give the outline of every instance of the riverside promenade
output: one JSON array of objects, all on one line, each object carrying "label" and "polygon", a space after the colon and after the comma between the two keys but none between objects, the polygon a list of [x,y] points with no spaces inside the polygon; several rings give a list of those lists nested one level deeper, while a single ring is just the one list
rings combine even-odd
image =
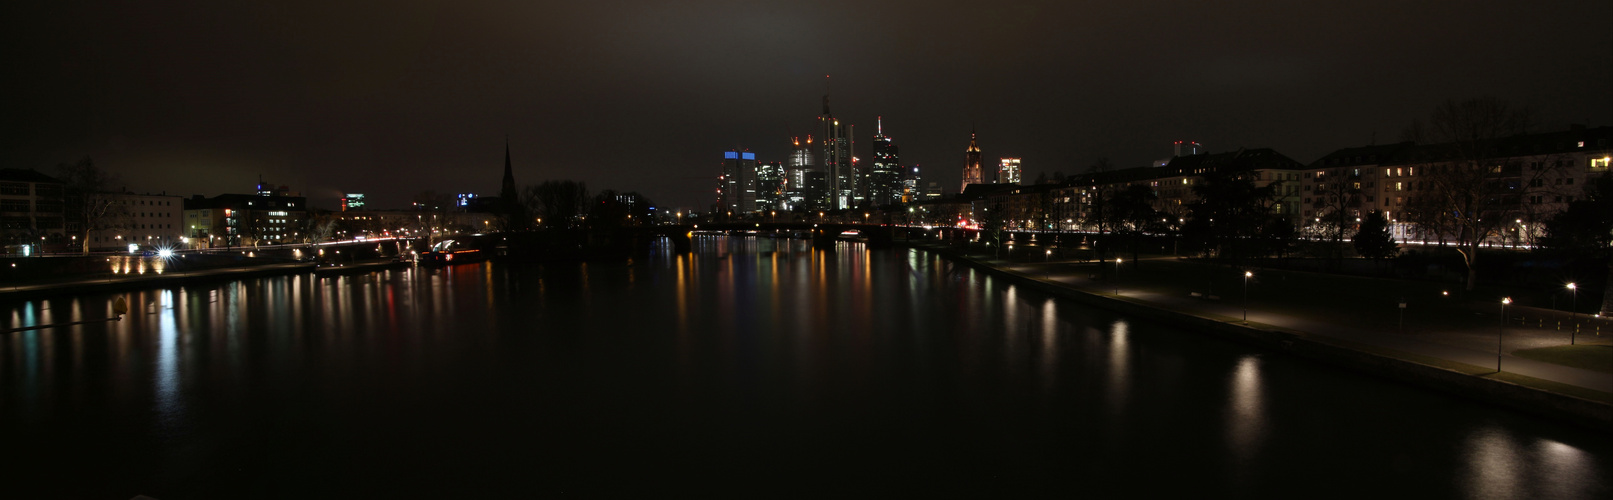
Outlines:
[{"label": "riverside promenade", "polygon": [[1441,284],[1238,267],[1161,256],[1121,257],[1121,262],[1048,258],[1016,263],[988,255],[966,253],[934,241],[909,243],[912,248],[938,253],[1047,292],[1090,304],[1265,346],[1357,370],[1478,399],[1607,431],[1613,431],[1613,320],[1544,308],[1508,305],[1504,321],[1500,301],[1483,293],[1466,293]]},{"label": "riverside promenade", "polygon": [[92,275],[74,275],[41,280],[33,280],[23,283],[0,283],[0,301],[14,301],[91,292],[104,292],[162,287],[203,281],[241,279],[254,277],[311,272],[316,264],[309,262],[280,262],[276,263],[257,263],[242,265],[191,270],[177,270],[159,273],[152,271],[141,273],[100,273]]}]

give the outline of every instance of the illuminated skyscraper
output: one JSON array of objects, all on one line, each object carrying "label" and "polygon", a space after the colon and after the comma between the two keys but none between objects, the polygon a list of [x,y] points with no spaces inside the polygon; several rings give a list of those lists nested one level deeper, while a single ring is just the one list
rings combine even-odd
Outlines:
[{"label": "illuminated skyscraper", "polygon": [[966,190],[968,185],[985,183],[982,177],[982,169],[980,151],[977,142],[976,134],[972,129],[970,142],[966,152],[966,158],[960,191]]},{"label": "illuminated skyscraper", "polygon": [[872,143],[873,161],[868,177],[868,205],[876,207],[902,203],[902,169],[898,162],[898,149],[890,137],[884,135],[882,129],[882,116],[876,122],[876,133]]},{"label": "illuminated skyscraper", "polygon": [[852,134],[855,128],[848,124],[842,125],[830,112],[828,96],[824,95],[823,112],[819,119],[824,131],[821,158],[826,175],[829,209],[845,209],[853,207],[858,196],[857,179],[853,157]]},{"label": "illuminated skyscraper", "polygon": [[902,203],[910,203],[915,202],[922,198],[921,188],[922,182],[919,166],[914,165],[910,167],[902,167],[901,184],[901,193]]},{"label": "illuminated skyscraper", "polygon": [[818,199],[822,193],[809,193],[807,189],[808,184],[807,179],[809,172],[813,171],[815,166],[813,137],[809,134],[804,142],[798,137],[792,137],[792,152],[786,168],[785,195],[785,209],[808,208],[818,208]]},{"label": "illuminated skyscraper", "polygon": [[1001,158],[996,182],[1000,184],[1019,184],[1021,180],[1021,158]]},{"label": "illuminated skyscraper", "polygon": [[365,201],[365,195],[357,193],[347,193],[342,199],[342,211],[355,210],[363,209],[366,204]]},{"label": "illuminated skyscraper", "polygon": [[758,163],[755,175],[755,209],[760,212],[768,212],[782,210],[788,210],[785,189],[787,182],[784,164],[780,162]]},{"label": "illuminated skyscraper", "polygon": [[722,175],[720,179],[719,202],[723,210],[735,216],[756,211],[757,165],[754,152],[729,151],[724,153]]}]

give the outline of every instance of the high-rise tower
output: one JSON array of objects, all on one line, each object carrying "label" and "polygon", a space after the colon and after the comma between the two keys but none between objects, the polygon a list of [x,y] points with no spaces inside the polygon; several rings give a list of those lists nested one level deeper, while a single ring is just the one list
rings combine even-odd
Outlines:
[{"label": "high-rise tower", "polygon": [[966,152],[966,159],[963,174],[962,186],[960,188],[960,192],[967,189],[968,185],[973,184],[980,184],[984,183],[982,176],[981,154],[978,146],[976,133],[972,129],[970,142]]},{"label": "high-rise tower", "polygon": [[823,113],[819,118],[824,131],[822,142],[823,152],[820,157],[825,170],[828,192],[828,208],[837,210],[851,208],[857,196],[857,178],[853,161],[852,138],[853,127],[849,124],[843,125],[830,112],[828,94],[823,98]]},{"label": "high-rise tower", "polygon": [[1002,184],[1019,184],[1021,180],[1021,158],[1001,158],[996,182]]},{"label": "high-rise tower", "polygon": [[881,116],[876,120],[876,133],[872,142],[873,163],[868,176],[868,191],[869,205],[876,207],[902,203],[901,168],[899,164],[898,151],[891,138],[883,134]]},{"label": "high-rise tower", "polygon": [[815,188],[810,187],[809,178],[815,177],[821,185],[822,172],[816,170],[815,152],[816,146],[812,135],[807,135],[804,141],[799,137],[792,137],[792,152],[786,168],[785,195],[785,209],[795,209],[800,208],[815,209],[823,206],[821,202],[824,188],[820,185]]},{"label": "high-rise tower", "polygon": [[724,153],[723,172],[720,182],[720,203],[729,216],[738,216],[756,211],[757,167],[755,152],[728,151]]},{"label": "high-rise tower", "polygon": [[921,190],[922,180],[919,165],[914,165],[910,167],[902,167],[901,184],[902,188],[901,191],[902,203],[912,203],[918,201],[922,196]]},{"label": "high-rise tower", "polygon": [[768,162],[757,164],[754,177],[755,181],[754,204],[757,212],[774,212],[780,210],[788,210],[787,199],[785,190],[787,183],[785,167],[783,162]]}]

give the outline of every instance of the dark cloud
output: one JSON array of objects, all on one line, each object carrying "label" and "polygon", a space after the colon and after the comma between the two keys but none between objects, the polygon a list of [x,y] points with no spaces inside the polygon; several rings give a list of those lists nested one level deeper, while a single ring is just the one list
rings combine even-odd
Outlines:
[{"label": "dark cloud", "polygon": [[1024,156],[1027,173],[1079,170],[1101,155],[1130,167],[1165,156],[1173,139],[1199,140],[1215,151],[1268,146],[1307,162],[1334,148],[1393,139],[1402,126],[1444,99],[1488,94],[1539,110],[1544,126],[1613,123],[1613,35],[1605,26],[1613,7],[1604,2],[1473,3],[1469,2],[1133,2],[1106,4],[1075,2],[318,2],[285,1],[259,4],[224,2],[15,2],[4,5],[9,133],[0,154],[7,166],[44,168],[87,155],[124,175],[134,189],[208,195],[244,191],[260,176],[301,189],[327,208],[341,191],[366,192],[381,206],[400,206],[418,191],[494,193],[509,135],[520,182],[572,177],[599,188],[642,191],[666,205],[701,206],[709,203],[720,151],[747,146],[765,159],[784,160],[789,134],[810,134],[827,83],[836,115],[855,124],[863,148],[880,114],[909,162],[949,187],[956,183],[967,133],[976,126],[987,156]]}]

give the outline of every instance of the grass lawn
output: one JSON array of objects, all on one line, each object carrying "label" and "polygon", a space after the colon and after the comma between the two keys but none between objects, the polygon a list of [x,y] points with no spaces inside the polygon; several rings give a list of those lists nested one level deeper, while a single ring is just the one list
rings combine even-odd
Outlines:
[{"label": "grass lawn", "polygon": [[1563,345],[1514,351],[1512,354],[1519,357],[1605,373],[1613,373],[1613,346],[1607,345]]}]

